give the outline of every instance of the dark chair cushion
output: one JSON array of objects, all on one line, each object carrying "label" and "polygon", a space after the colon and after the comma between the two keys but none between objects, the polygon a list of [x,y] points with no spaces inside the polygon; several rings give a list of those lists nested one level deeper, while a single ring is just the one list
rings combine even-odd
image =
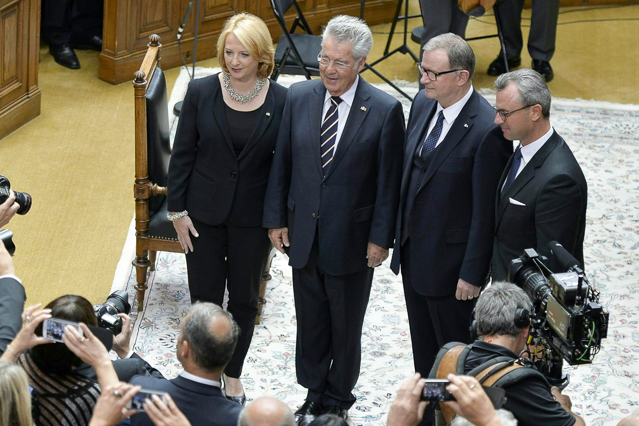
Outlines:
[{"label": "dark chair cushion", "polygon": [[177,240],[177,234],[172,222],[167,219],[167,208],[168,202],[166,197],[151,197],[154,198],[162,198],[163,200],[157,212],[150,217],[150,220],[148,232],[148,236],[152,238],[166,239]]},{"label": "dark chair cushion", "polygon": [[[160,68],[156,68],[148,87],[146,97],[147,119],[147,148],[149,180],[154,183],[160,186],[166,186],[167,182],[167,176],[170,157],[170,131],[168,121],[168,111],[167,90],[165,78],[163,72]],[[164,199],[163,195],[150,198],[150,215],[152,216],[160,207]]]}]

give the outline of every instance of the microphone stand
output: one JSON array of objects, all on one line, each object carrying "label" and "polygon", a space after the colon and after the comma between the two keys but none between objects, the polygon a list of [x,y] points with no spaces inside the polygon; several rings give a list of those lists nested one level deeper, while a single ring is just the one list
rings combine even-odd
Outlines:
[{"label": "microphone stand", "polygon": [[[193,51],[192,72],[189,76],[192,81],[195,77],[195,69],[197,53],[197,44],[198,40],[199,26],[200,8],[201,0],[197,0],[196,7],[196,16],[194,34]],[[173,111],[174,115],[179,116],[180,114],[183,103],[183,101],[178,101],[174,106]],[[188,8],[182,21],[185,21],[190,13],[192,8]],[[185,62],[180,49],[179,48],[182,59],[188,74],[188,67]],[[181,32],[178,32],[178,47],[180,46]]]}]

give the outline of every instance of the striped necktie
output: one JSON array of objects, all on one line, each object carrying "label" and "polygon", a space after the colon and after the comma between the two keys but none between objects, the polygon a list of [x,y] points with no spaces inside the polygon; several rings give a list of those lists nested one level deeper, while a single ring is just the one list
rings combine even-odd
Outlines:
[{"label": "striped necktie", "polygon": [[421,157],[424,159],[434,150],[436,146],[442,131],[444,118],[443,111],[440,111],[435,125],[426,139],[425,139],[421,148]]},{"label": "striped necktie", "polygon": [[320,139],[321,145],[322,170],[324,175],[325,175],[329,165],[334,157],[335,145],[337,137],[338,121],[338,105],[343,101],[339,96],[331,96],[331,104],[321,125],[321,135]]}]

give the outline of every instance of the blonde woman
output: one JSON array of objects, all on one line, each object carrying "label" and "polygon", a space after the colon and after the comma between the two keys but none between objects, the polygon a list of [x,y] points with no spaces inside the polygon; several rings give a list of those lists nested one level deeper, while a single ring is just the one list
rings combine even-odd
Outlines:
[{"label": "blonde woman", "polygon": [[0,426],[32,426],[33,422],[31,412],[31,397],[29,391],[29,384],[27,375],[23,369],[16,364],[4,362],[0,362]]},{"label": "blonde woman", "polygon": [[274,50],[268,28],[260,18],[246,13],[232,16],[226,23],[218,40],[218,54],[222,73],[191,81],[184,101],[170,162],[168,180],[168,216],[173,222],[186,257],[191,300],[211,302],[222,306],[226,286],[229,292],[228,309],[242,331],[232,358],[223,375],[227,398],[244,405],[245,397],[240,378],[244,360],[252,338],[257,311],[259,285],[270,247],[266,229],[262,228],[262,216],[265,193],[287,89],[268,79],[274,67]]}]

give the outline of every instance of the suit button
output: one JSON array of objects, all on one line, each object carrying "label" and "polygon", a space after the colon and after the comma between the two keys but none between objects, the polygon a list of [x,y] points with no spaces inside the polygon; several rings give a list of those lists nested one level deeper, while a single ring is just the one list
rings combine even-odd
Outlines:
[{"label": "suit button", "polygon": [[233,178],[237,178],[238,174],[238,173],[234,171],[230,173],[230,176]]},{"label": "suit button", "polygon": [[322,188],[325,188],[326,186],[325,182],[324,184],[323,182],[321,185]]},{"label": "suit button", "polygon": [[420,188],[420,184],[418,184],[417,183],[416,188]]},{"label": "suit button", "polygon": [[315,218],[317,218],[317,214],[316,213],[312,213],[312,217]]}]

